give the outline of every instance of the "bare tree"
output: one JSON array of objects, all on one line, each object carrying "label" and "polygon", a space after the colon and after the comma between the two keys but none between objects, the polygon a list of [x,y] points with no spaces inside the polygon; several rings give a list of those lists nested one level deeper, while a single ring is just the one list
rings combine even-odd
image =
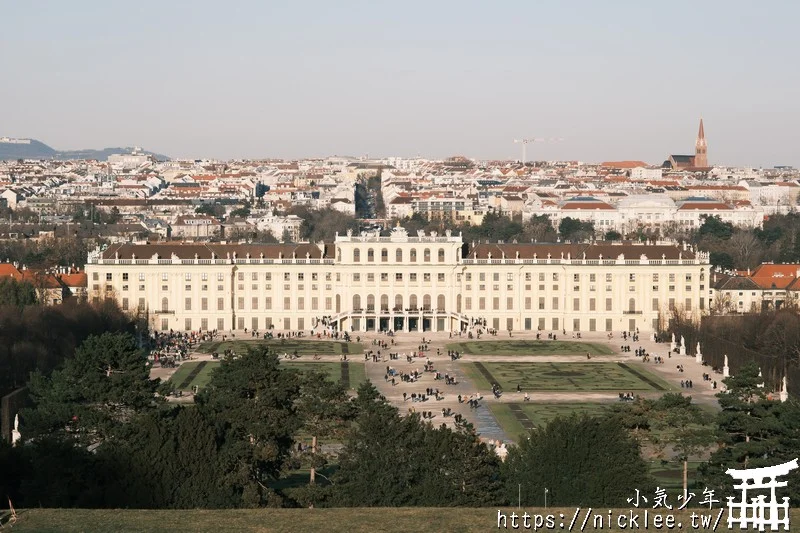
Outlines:
[{"label": "bare tree", "polygon": [[754,267],[759,263],[763,253],[763,246],[752,230],[740,231],[734,233],[729,240],[729,243],[734,260],[736,266],[740,268],[750,268]]}]

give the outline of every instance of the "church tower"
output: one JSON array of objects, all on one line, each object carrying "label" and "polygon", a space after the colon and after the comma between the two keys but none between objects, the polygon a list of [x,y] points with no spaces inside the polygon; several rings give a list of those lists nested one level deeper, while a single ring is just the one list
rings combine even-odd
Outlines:
[{"label": "church tower", "polygon": [[705,139],[703,121],[701,117],[700,121],[699,130],[696,142],[694,163],[694,167],[701,168],[708,167],[707,150],[707,144]]}]

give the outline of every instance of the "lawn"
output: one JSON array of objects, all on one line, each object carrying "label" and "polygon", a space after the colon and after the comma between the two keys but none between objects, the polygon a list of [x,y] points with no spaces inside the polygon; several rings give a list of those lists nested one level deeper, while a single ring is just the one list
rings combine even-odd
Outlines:
[{"label": "lawn", "polygon": [[292,354],[296,352],[299,356],[316,354],[323,355],[359,354],[363,353],[363,346],[358,343],[340,341],[324,340],[296,339],[292,338],[286,339],[270,339],[266,340],[254,338],[250,339],[245,338],[241,339],[218,340],[201,343],[196,350],[204,353],[223,352],[229,349],[235,352],[245,352],[248,347],[267,346],[270,350],[281,355],[285,353]]},{"label": "lawn", "polygon": [[518,340],[488,340],[486,341],[470,341],[448,344],[447,349],[470,355],[586,355],[587,351],[592,355],[611,355],[615,352],[609,347],[601,344],[576,341],[554,341],[542,340],[538,341]]},{"label": "lawn", "polygon": [[518,384],[526,392],[542,391],[583,392],[611,391],[618,392],[665,391],[674,389],[670,384],[637,365],[607,362],[560,362],[544,363],[477,362],[473,363],[462,363],[462,367],[476,386],[482,390],[490,389],[492,383],[498,383],[504,391],[515,391]]},{"label": "lawn", "polygon": [[[170,379],[177,389],[188,391],[194,386],[203,387],[207,385],[210,380],[212,371],[221,363],[217,361],[203,361],[201,362],[187,362],[182,364]],[[295,368],[301,370],[312,369],[324,372],[331,380],[340,381],[344,376],[342,370],[342,362],[310,362],[288,361],[281,360],[281,364],[289,368]],[[345,384],[347,388],[357,388],[366,378],[363,362],[348,362],[348,371]],[[199,372],[192,374],[199,368]]]},{"label": "lawn", "polygon": [[[498,511],[497,507],[445,509],[430,508],[270,509],[153,511],[120,509],[108,510],[60,509],[18,509],[19,520],[13,528],[14,532],[162,532],[188,531],[200,533],[226,531],[289,533],[301,531],[335,533],[371,533],[377,531],[388,533],[404,533],[410,531],[460,532],[464,533],[512,530],[509,518],[506,527],[497,528]],[[567,508],[551,507],[547,509],[524,507],[520,510],[515,507],[501,509],[507,517],[512,513],[553,514],[556,518],[556,529],[559,525],[558,516],[562,513],[566,516],[565,532],[576,507]],[[689,530],[691,512],[712,516],[712,525],[720,510],[719,504],[712,510],[694,507],[681,511],[670,511],[685,528]],[[796,525],[800,520],[800,509],[790,509],[791,519]],[[575,527],[584,531],[595,531],[592,520],[588,520],[585,528]],[[604,532],[626,531],[605,524]],[[725,529],[727,522],[723,514],[718,529]],[[653,528],[652,515],[662,512],[650,510],[650,528]],[[617,512],[628,514],[631,510],[625,507]],[[644,510],[638,509],[640,526]],[[605,515],[597,511],[592,517]],[[580,517],[587,511],[582,508]]]},{"label": "lawn", "polygon": [[197,386],[201,388],[207,385],[211,378],[212,371],[218,366],[219,362],[203,361],[194,361],[182,363],[170,379],[178,390],[191,391],[193,386]]},{"label": "lawn", "polygon": [[[342,370],[342,363],[338,362],[309,362],[287,361],[281,361],[281,365],[284,365],[289,368],[295,368],[299,370],[316,370],[326,374],[330,380],[340,381],[345,377]],[[366,376],[363,362],[347,362],[348,374],[346,378],[348,387],[354,389],[358,387],[362,382],[366,381]]]},{"label": "lawn", "polygon": [[547,403],[533,402],[523,402],[521,403],[492,403],[488,405],[506,434],[515,438],[533,426],[544,426],[558,416],[566,417],[573,414],[593,416],[600,415],[614,404],[594,402],[551,402]]}]

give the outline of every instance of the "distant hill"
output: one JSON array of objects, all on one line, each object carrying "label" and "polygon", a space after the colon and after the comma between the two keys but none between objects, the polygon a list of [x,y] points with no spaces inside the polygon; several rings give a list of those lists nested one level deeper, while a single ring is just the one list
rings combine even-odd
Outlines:
[{"label": "distant hill", "polygon": [[[109,155],[131,153],[134,147],[115,147],[98,150],[92,149],[59,151],[37,140],[32,139],[27,143],[0,138],[0,160],[29,159],[57,159],[61,160],[76,159],[93,159],[105,161]],[[169,160],[167,156],[143,150],[141,153],[152,155],[159,160]]]},{"label": "distant hill", "polygon": [[48,159],[56,157],[57,151],[41,142],[36,140],[32,140],[27,144],[5,142],[0,139],[0,160],[17,159]]}]

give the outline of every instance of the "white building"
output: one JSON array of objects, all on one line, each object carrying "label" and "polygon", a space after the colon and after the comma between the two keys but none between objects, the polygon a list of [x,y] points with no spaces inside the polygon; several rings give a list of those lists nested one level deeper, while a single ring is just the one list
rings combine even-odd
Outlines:
[{"label": "white building", "polygon": [[86,268],[91,299],[115,298],[125,311],[145,314],[155,330],[310,329],[322,323],[340,330],[453,331],[478,323],[500,330],[650,331],[664,327],[671,313],[680,312],[696,320],[707,307],[709,256],[670,244],[575,243],[571,244],[478,244],[464,257],[461,236],[435,234],[411,236],[398,226],[388,237],[375,234],[338,236],[334,243],[277,245],[189,244],[121,244],[91,253]]}]

